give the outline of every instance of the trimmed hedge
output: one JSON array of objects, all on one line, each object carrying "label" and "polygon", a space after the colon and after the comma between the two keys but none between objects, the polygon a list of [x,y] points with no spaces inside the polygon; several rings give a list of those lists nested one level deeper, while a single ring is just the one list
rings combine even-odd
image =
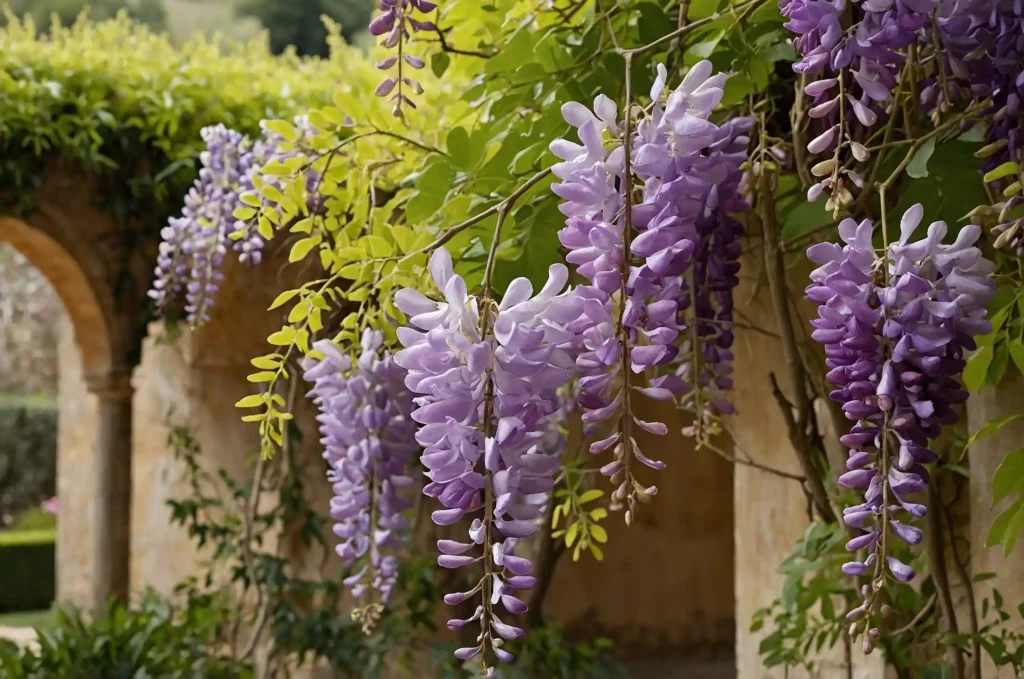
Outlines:
[{"label": "trimmed hedge", "polygon": [[0,613],[40,610],[50,608],[55,597],[55,531],[51,530],[0,532]]}]

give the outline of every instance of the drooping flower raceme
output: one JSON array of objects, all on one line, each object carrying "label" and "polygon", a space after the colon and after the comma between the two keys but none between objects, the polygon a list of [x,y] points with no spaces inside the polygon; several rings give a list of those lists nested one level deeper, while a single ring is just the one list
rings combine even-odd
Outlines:
[{"label": "drooping flower raceme", "polygon": [[964,352],[975,347],[972,337],[991,331],[984,307],[995,287],[988,277],[995,268],[974,245],[980,234],[979,226],[965,226],[951,245],[941,243],[948,229],[943,221],[931,224],[924,239],[910,240],[924,213],[919,204],[909,209],[901,221],[901,238],[878,257],[874,251],[872,223],[847,219],[839,225],[840,236],[845,244],[822,243],[809,248],[808,257],[821,266],[813,272],[807,296],[820,305],[812,337],[825,345],[829,380],[838,388],[831,394],[855,425],[841,440],[850,448],[846,473],[839,478],[840,485],[863,490],[863,503],[844,509],[844,523],[860,532],[846,547],[864,555],[842,567],[848,575],[870,575],[873,585],[864,587],[865,602],[848,615],[859,631],[867,630],[863,646],[869,653],[878,634],[872,618],[882,604],[878,594],[888,577],[909,582],[915,571],[891,554],[893,535],[912,546],[921,542],[922,532],[902,519],[923,517],[927,509],[912,496],[925,490],[930,478],[924,466],[937,458],[927,446],[942,428],[958,419],[951,406],[967,398],[958,381],[965,364]]},{"label": "drooping flower raceme", "polygon": [[547,284],[535,297],[528,279],[516,279],[509,286],[500,305],[469,295],[464,280],[453,273],[451,256],[441,248],[430,258],[430,274],[445,300],[437,303],[411,288],[399,291],[395,298],[398,308],[409,316],[410,327],[399,328],[399,338],[405,348],[396,355],[396,362],[409,371],[405,383],[416,396],[413,418],[420,425],[415,438],[425,448],[421,460],[430,481],[423,492],[443,505],[431,516],[438,525],[451,525],[475,513],[467,542],[440,540],[438,564],[449,569],[481,564],[483,576],[471,591],[446,595],[445,601],[453,606],[479,595],[482,601],[471,618],[447,623],[454,631],[477,621],[482,629],[476,646],[458,649],[459,659],[472,658],[489,648],[500,661],[511,661],[512,655],[501,647],[504,641],[522,638],[523,630],[500,620],[494,607],[499,603],[512,615],[522,614],[527,606],[515,593],[534,586],[531,562],[513,553],[518,540],[534,533],[542,510],[532,498],[552,490],[552,476],[560,465],[559,457],[541,448],[550,441],[548,421],[558,408],[557,391],[570,380],[574,364],[569,352],[574,336],[563,326],[580,315],[580,299],[563,291],[569,274],[563,265],[552,265]]},{"label": "drooping flower raceme", "polygon": [[223,277],[220,269],[229,246],[227,225],[234,223],[233,212],[238,205],[239,169],[241,159],[246,153],[247,139],[240,133],[219,125],[205,128],[201,132],[207,147],[200,157],[201,167],[198,178],[188,194],[180,217],[172,218],[162,232],[154,283],[149,295],[161,309],[165,308],[177,294],[184,293],[188,321],[195,326],[209,320],[209,310]]},{"label": "drooping flower raceme", "polygon": [[304,378],[314,384],[310,395],[319,408],[318,420],[334,495],[329,513],[335,521],[334,532],[342,540],[336,550],[345,566],[358,568],[344,583],[360,603],[352,614],[367,630],[374,625],[388,600],[397,577],[396,551],[402,547],[407,537],[408,519],[403,513],[413,503],[398,493],[415,482],[409,474],[409,466],[419,448],[414,441],[415,426],[410,414],[413,409],[412,396],[404,384],[405,373],[387,351],[382,351],[383,338],[381,332],[368,329],[363,333],[361,352],[355,361],[327,339],[314,343],[313,349],[323,355],[323,359],[306,358]]},{"label": "drooping flower raceme", "polygon": [[386,77],[376,88],[375,94],[380,97],[389,97],[393,105],[392,113],[396,118],[401,117],[403,104],[415,108],[415,104],[405,93],[404,88],[410,89],[417,94],[423,93],[423,89],[420,83],[408,76],[406,68],[423,69],[426,64],[422,58],[406,53],[412,32],[428,31],[437,31],[436,26],[433,21],[415,18],[414,11],[425,15],[435,10],[438,4],[429,0],[379,0],[379,6],[382,13],[369,24],[369,32],[375,36],[385,36],[380,45],[390,49],[397,48],[398,53],[377,63],[376,67],[382,71],[395,70],[395,75]]},{"label": "drooping flower raceme", "polygon": [[[665,93],[666,70],[662,66],[650,96],[655,102],[650,114],[627,131],[614,102],[602,95],[595,100],[593,112],[577,102],[563,106],[563,116],[577,131],[581,144],[559,139],[550,148],[562,161],[551,168],[561,182],[551,187],[564,201],[559,208],[568,219],[558,238],[569,251],[567,259],[589,283],[575,289],[583,304],[583,315],[569,326],[583,339],[577,365],[580,372],[580,402],[588,434],[613,420],[611,434],[591,445],[592,454],[612,449],[615,459],[601,470],[618,484],[612,500],[629,504],[625,521],[630,522],[635,502],[656,492],[656,487],[644,488],[634,479],[630,466],[633,459],[660,470],[665,463],[647,458],[635,443],[634,426],[660,436],[668,432],[665,424],[638,419],[630,403],[637,393],[660,400],[686,398],[693,389],[684,360],[676,373],[660,374],[677,361],[687,322],[695,255],[704,257],[704,272],[713,268],[715,276],[736,275],[731,265],[718,266],[709,253],[732,253],[732,235],[723,234],[720,245],[710,234],[717,212],[732,207],[740,175],[729,168],[744,141],[707,120],[723,94],[724,75],[713,75],[710,61],[696,64],[673,92]],[[719,189],[729,199],[718,201]]]},{"label": "drooping flower raceme", "polygon": [[[242,195],[255,192],[254,178],[259,176],[262,184],[282,185],[287,177],[264,175],[261,168],[274,161],[282,161],[296,154],[297,142],[284,151],[281,137],[265,128],[262,138],[253,140],[222,125],[206,127],[201,133],[207,147],[200,155],[201,168],[197,179],[186,197],[181,216],[172,218],[162,230],[154,282],[148,294],[163,312],[183,293],[187,320],[194,327],[207,322],[223,277],[221,268],[229,250],[233,250],[243,264],[259,264],[262,259],[263,239],[253,224],[235,219],[234,212],[243,205]],[[309,196],[307,208],[310,212],[318,210],[318,198],[312,194],[319,175],[311,170],[306,177]],[[310,129],[304,116],[295,120],[301,139]],[[261,203],[274,204],[261,196]]]}]

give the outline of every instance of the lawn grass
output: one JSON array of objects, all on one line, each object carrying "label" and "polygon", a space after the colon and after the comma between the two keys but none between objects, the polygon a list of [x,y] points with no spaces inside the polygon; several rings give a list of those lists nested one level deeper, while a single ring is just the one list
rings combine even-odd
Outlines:
[{"label": "lawn grass", "polygon": [[36,629],[45,629],[53,625],[54,621],[54,612],[52,608],[48,610],[21,612],[0,614],[0,627],[30,627]]}]

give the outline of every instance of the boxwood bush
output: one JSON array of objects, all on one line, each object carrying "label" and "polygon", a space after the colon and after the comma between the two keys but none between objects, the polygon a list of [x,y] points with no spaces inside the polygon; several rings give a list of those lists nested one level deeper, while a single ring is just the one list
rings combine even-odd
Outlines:
[{"label": "boxwood bush", "polygon": [[49,608],[55,598],[55,530],[37,530],[33,531],[12,531],[0,533],[0,613],[37,610]]}]

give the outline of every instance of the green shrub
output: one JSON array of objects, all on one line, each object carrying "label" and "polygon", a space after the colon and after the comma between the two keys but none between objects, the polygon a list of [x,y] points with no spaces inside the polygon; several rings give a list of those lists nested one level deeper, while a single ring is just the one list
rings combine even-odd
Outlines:
[{"label": "green shrub", "polygon": [[31,402],[23,400],[0,399],[0,515],[8,515],[39,506],[43,500],[53,496],[55,491],[57,440],[57,409],[55,404],[47,401]]},{"label": "green shrub", "polygon": [[55,598],[55,530],[11,531],[0,533],[0,612],[32,611],[49,608]]},{"label": "green shrub", "polygon": [[56,610],[54,623],[50,628],[39,630],[39,650],[22,649],[0,642],[0,675],[8,679],[112,679],[120,677],[159,677],[163,679],[221,678],[242,679],[252,676],[251,667],[218,654],[224,640],[224,625],[229,623],[228,611],[220,598],[190,592],[179,606],[151,591],[147,591],[139,605],[131,608],[113,601],[102,616],[91,620],[76,609],[64,608]]}]

